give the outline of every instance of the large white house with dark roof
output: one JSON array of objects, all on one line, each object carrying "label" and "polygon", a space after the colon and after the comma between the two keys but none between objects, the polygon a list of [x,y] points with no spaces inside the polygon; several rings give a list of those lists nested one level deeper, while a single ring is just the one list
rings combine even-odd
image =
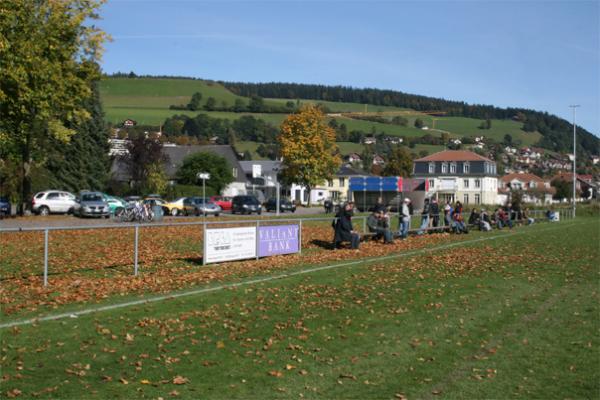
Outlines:
[{"label": "large white house with dark roof", "polygon": [[445,150],[413,161],[413,177],[427,179],[427,197],[434,197],[443,202],[454,202],[459,201],[465,204],[495,204],[497,200],[498,182],[496,166],[495,162],[485,157],[470,151],[456,150]]}]

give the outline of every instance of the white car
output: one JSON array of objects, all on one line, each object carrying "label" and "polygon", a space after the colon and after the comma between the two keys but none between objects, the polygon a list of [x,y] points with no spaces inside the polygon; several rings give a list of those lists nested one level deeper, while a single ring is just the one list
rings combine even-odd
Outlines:
[{"label": "white car", "polygon": [[35,194],[32,200],[32,211],[37,214],[44,216],[53,213],[72,213],[77,205],[75,196],[71,193],[63,191],[51,190],[46,191]]}]

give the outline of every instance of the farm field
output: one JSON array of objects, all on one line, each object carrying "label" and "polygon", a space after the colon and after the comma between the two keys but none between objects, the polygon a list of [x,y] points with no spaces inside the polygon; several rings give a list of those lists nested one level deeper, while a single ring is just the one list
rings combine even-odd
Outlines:
[{"label": "farm field", "polygon": [[[205,113],[216,118],[236,119],[244,115],[252,115],[278,126],[285,118],[286,114],[214,112],[202,111],[170,110],[169,106],[175,104],[187,104],[192,94],[199,91],[204,95],[200,104],[204,105],[208,97],[214,97],[219,105],[224,102],[232,106],[236,99],[242,99],[247,102],[248,98],[237,96],[218,83],[199,80],[167,78],[106,78],[100,84],[101,97],[107,120],[116,125],[128,118],[135,119],[138,123],[158,126],[164,122],[166,118],[178,114],[193,116],[199,113]],[[345,123],[348,131],[359,130],[368,133],[383,133],[394,136],[418,137],[428,134],[439,136],[444,130],[452,137],[473,136],[483,135],[499,142],[508,134],[525,145],[532,145],[540,139],[540,133],[527,133],[521,130],[521,123],[509,120],[492,120],[492,128],[488,130],[477,129],[482,120],[459,117],[435,117],[435,129],[425,130],[414,128],[415,118],[421,118],[428,127],[433,128],[433,117],[416,112],[403,115],[409,122],[407,126],[402,126],[354,119],[343,116],[328,117],[337,119],[338,124]],[[331,109],[331,113],[365,111],[365,104],[307,100],[299,99],[303,103],[322,103]],[[367,111],[371,112],[408,110],[404,108],[367,105]],[[280,105],[297,99],[265,99],[265,104]]]},{"label": "farm field", "polygon": [[[123,234],[102,235],[100,244],[117,244],[100,262],[80,257],[65,259],[80,243],[90,243],[91,237],[53,237],[53,245],[63,247],[50,258],[65,269],[50,277],[50,289],[39,287],[39,276],[2,277],[2,324],[29,316],[70,312],[100,305],[112,305],[116,308],[70,318],[2,328],[2,397],[79,398],[158,398],[459,398],[596,398],[600,386],[598,330],[600,326],[597,265],[600,260],[598,218],[584,217],[555,224],[541,223],[511,230],[455,235],[440,234],[415,237],[389,246],[368,242],[358,250],[329,251],[321,242],[330,239],[330,227],[319,222],[308,226],[302,254],[202,267],[197,264],[199,234],[189,226],[163,232],[155,230],[141,251],[142,273],[137,279],[130,276],[131,269],[121,257]],[[39,247],[40,239],[26,232],[2,239],[2,265],[13,264],[11,274],[30,272],[14,270],[18,260],[33,269],[35,258],[23,260],[17,242]],[[211,291],[126,307],[117,306],[142,294],[150,300],[154,293],[175,294],[194,288],[217,288]],[[243,284],[219,290],[216,285]],[[12,288],[21,279],[19,293]]]}]

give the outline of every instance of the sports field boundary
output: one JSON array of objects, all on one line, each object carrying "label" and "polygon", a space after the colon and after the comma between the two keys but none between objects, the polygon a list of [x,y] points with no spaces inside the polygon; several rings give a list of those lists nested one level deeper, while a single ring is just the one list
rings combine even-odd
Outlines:
[{"label": "sports field boundary", "polygon": [[576,220],[560,223],[552,227],[531,231],[531,230],[505,233],[474,239],[461,241],[389,255],[378,257],[369,257],[352,261],[314,267],[273,275],[226,284],[164,295],[120,303],[88,308],[81,310],[14,321],[0,324],[0,329],[4,329],[26,325],[36,324],[41,322],[54,321],[69,318],[75,318],[85,315],[135,306],[160,302],[168,300],[204,294],[261,283],[284,279],[327,270],[364,264],[369,264],[394,259],[404,258],[426,253],[487,241],[506,238],[510,238],[521,235],[544,232],[567,228],[572,226],[589,224],[591,222],[580,224]]}]

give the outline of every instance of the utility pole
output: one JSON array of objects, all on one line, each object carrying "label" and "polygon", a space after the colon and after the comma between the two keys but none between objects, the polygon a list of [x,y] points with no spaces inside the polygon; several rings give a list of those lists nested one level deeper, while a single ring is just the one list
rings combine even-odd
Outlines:
[{"label": "utility pole", "polygon": [[577,177],[576,168],[576,108],[580,107],[580,105],[569,105],[573,110],[573,172],[573,188],[572,209],[572,213],[574,219],[576,215],[576,175]]}]

